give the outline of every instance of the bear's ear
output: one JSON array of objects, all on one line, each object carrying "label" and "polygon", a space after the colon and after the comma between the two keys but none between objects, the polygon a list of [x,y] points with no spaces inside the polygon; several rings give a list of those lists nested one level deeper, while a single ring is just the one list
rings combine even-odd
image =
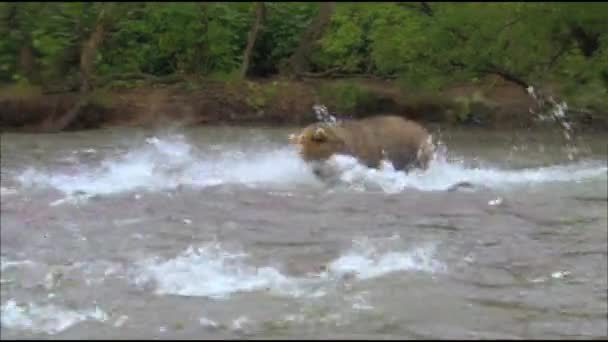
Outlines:
[{"label": "bear's ear", "polygon": [[322,128],[320,127],[316,129],[312,137],[312,140],[319,142],[322,142],[327,140],[327,135],[326,131]]}]

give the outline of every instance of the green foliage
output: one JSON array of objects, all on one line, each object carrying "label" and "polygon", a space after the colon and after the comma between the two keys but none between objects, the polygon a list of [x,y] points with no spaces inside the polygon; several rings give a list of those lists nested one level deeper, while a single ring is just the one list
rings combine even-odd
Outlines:
[{"label": "green foliage", "polygon": [[[527,83],[541,82],[555,76],[565,82],[574,81],[578,77],[599,78],[602,70],[606,70],[605,41],[608,30],[608,8],[607,4],[526,3],[429,3],[432,15],[424,14],[416,4],[385,4],[377,8],[380,14],[371,33],[372,55],[380,71],[399,74],[406,84],[432,88],[454,82],[459,82],[488,74],[506,74]],[[575,32],[580,28],[588,37],[598,37],[599,47],[589,56],[583,56],[580,39]]]},{"label": "green foliage", "polygon": [[237,6],[227,3],[210,3],[201,5],[197,3],[149,3],[127,12],[125,20],[118,21],[113,32],[107,42],[103,62],[102,73],[141,72],[157,75],[200,72],[206,74],[213,72],[229,72],[238,67],[251,19],[248,10],[248,3]]},{"label": "green foliage", "polygon": [[[583,3],[511,2],[479,3],[419,2],[343,3],[339,2],[323,35],[308,52],[312,71],[338,70],[342,73],[361,74],[395,78],[405,87],[432,90],[457,82],[473,82],[491,73],[525,84],[558,84],[564,95],[595,106],[608,105],[608,3]],[[96,77],[140,73],[156,76],[177,75],[197,75],[224,81],[236,80],[255,13],[254,3],[211,2],[160,2],[107,3],[99,2],[15,3],[0,3],[0,83],[44,84],[78,78],[81,50],[94,29],[102,10],[106,11],[105,36],[94,57]],[[266,76],[278,73],[280,64],[285,62],[295,50],[302,34],[310,25],[319,8],[318,3],[296,2],[265,2],[266,15],[254,47],[250,65],[251,75]],[[327,90],[345,111],[366,99],[365,91],[344,83]],[[35,64],[29,65],[22,54],[30,45]],[[27,79],[27,64],[35,78]]]},{"label": "green foliage", "polygon": [[320,42],[320,49],[313,54],[313,61],[326,68],[333,67],[338,67],[342,70],[348,72],[354,72],[370,67],[369,48],[369,29],[375,17],[367,12],[374,9],[369,4],[353,3],[338,3],[331,24],[326,33]]}]

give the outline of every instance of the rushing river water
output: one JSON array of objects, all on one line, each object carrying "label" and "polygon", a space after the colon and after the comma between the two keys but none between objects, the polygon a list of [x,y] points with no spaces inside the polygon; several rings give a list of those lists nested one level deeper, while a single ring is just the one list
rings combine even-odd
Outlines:
[{"label": "rushing river water", "polygon": [[[561,135],[520,132],[495,133],[467,130],[441,132],[444,147],[428,171],[405,174],[390,169],[370,170],[343,156],[332,161],[341,178],[331,186],[318,182],[286,140],[291,130],[255,128],[194,128],[172,133],[131,129],[118,129],[55,134],[2,134],[1,141],[1,338],[458,338],[607,338],[607,305],[607,147],[604,135],[577,136],[572,145],[578,149],[570,160]],[[446,191],[451,185],[468,180],[477,186]]]}]

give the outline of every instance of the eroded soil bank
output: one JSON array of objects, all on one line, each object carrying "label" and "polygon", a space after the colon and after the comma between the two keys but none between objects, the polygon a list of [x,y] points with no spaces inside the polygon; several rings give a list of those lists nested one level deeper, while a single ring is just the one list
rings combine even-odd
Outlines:
[{"label": "eroded soil bank", "polygon": [[[480,84],[464,85],[433,93],[401,88],[395,82],[365,79],[331,80],[299,80],[272,79],[266,80],[223,82],[218,81],[190,82],[186,81],[169,84],[131,84],[96,90],[84,97],[76,91],[53,92],[33,87],[5,87],[0,90],[0,130],[7,131],[45,132],[91,129],[113,126],[182,126],[212,124],[241,125],[283,125],[300,126],[316,121],[312,108],[313,104],[325,104],[336,117],[362,117],[384,113],[400,115],[425,123],[438,123],[444,125],[467,125],[485,127],[489,129],[506,129],[528,127],[559,127],[553,123],[543,123],[538,120],[539,106],[521,87],[499,80],[488,80]],[[582,110],[569,110],[566,115],[576,129],[597,129],[604,130],[608,128],[608,113]]]}]

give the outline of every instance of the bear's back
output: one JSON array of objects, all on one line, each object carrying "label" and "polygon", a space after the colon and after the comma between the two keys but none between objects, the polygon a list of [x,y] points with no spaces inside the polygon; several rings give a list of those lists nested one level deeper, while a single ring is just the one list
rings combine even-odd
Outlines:
[{"label": "bear's back", "polygon": [[[378,166],[381,159],[386,159],[390,160],[396,169],[406,169],[413,166],[420,166],[424,168],[426,163],[422,162],[423,165],[413,165],[418,163],[419,151],[427,142],[429,134],[422,126],[415,122],[397,116],[387,115],[366,118],[359,120],[345,122],[343,127],[347,132],[350,140],[349,144],[354,148],[353,154],[358,155],[366,164]],[[427,149],[423,149],[425,153]]]}]

